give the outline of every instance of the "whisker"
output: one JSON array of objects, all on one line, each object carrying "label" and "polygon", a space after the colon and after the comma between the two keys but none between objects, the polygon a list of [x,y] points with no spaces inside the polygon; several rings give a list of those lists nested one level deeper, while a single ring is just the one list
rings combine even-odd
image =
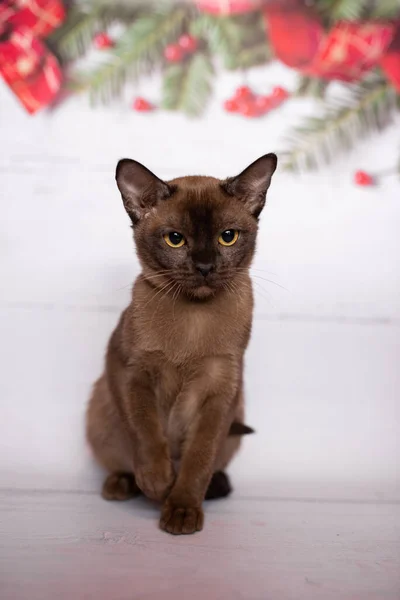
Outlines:
[{"label": "whisker", "polygon": [[165,289],[165,291],[161,296],[157,305],[154,311],[152,316],[152,320],[153,320],[156,313],[162,300],[170,293],[175,289],[177,285],[180,285],[176,282],[170,282],[172,283],[172,287],[170,287],[167,289],[163,288],[163,292]]},{"label": "whisker", "polygon": [[161,293],[167,288],[172,285],[174,283],[169,281],[154,294],[153,295],[150,299],[142,308],[143,311],[151,301],[152,302],[160,293]]},{"label": "whisker", "polygon": [[251,275],[254,277],[262,280],[273,284],[282,289],[288,292],[291,292],[287,288],[280,284],[272,280],[265,278],[262,277],[256,274]]}]

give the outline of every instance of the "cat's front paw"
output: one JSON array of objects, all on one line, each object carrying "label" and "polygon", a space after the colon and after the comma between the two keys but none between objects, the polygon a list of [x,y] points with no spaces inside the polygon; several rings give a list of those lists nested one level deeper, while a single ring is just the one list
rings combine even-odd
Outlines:
[{"label": "cat's front paw", "polygon": [[172,504],[167,500],[163,507],[160,520],[160,528],[172,534],[178,535],[183,534],[191,534],[202,530],[204,521],[204,514],[201,506],[181,506]]},{"label": "cat's front paw", "polygon": [[175,475],[171,461],[164,457],[163,459],[147,464],[135,470],[135,474],[136,482],[141,491],[150,499],[162,502],[166,497],[170,491],[175,481]]}]

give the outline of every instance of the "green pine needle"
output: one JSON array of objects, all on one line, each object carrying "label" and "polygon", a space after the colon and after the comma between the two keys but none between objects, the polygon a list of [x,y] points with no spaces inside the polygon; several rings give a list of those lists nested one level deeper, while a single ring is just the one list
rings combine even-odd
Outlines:
[{"label": "green pine needle", "polygon": [[346,20],[356,20],[362,18],[366,13],[371,3],[370,0],[319,0],[317,4],[318,10],[331,21]]},{"label": "green pine needle", "polygon": [[381,129],[390,122],[390,118],[396,109],[396,97],[392,86],[387,81],[374,77],[352,87],[350,99],[331,101],[323,116],[308,118],[303,125],[295,128],[287,137],[287,141],[292,147],[282,154],[284,167],[288,170],[299,170],[318,167],[322,163],[330,163],[339,150],[348,150],[352,148],[359,138],[368,134],[372,131]]},{"label": "green pine needle", "polygon": [[120,94],[127,78],[136,79],[142,74],[149,73],[158,65],[163,62],[163,53],[166,45],[176,40],[179,35],[184,31],[188,11],[186,7],[178,5],[171,9],[154,12],[138,17],[132,25],[128,26],[115,47],[111,50],[103,63],[91,72],[79,73],[69,84],[72,89],[83,91],[88,90],[92,101],[100,100],[105,102]]},{"label": "green pine needle", "polygon": [[190,32],[195,36],[206,40],[211,53],[221,59],[224,67],[230,70],[247,68],[266,63],[271,59],[271,53],[268,43],[261,13],[257,12],[246,15],[241,15],[236,17],[228,16],[216,16],[205,14],[201,15],[191,23]]},{"label": "green pine needle", "polygon": [[166,71],[163,83],[162,100],[162,107],[168,110],[183,111],[189,116],[197,116],[203,112],[206,106],[212,90],[211,82],[214,72],[212,64],[208,56],[204,53],[197,53],[190,59],[179,64],[169,66]]},{"label": "green pine needle", "polygon": [[296,95],[301,96],[310,96],[318,98],[322,98],[325,96],[326,90],[329,84],[327,80],[320,79],[315,77],[301,76],[299,82],[296,92]]},{"label": "green pine needle", "polygon": [[106,13],[103,6],[100,5],[93,8],[90,12],[86,12],[81,6],[75,6],[70,9],[67,19],[64,24],[53,33],[48,40],[53,50],[63,62],[76,59],[83,56],[92,43],[93,34],[107,24]]},{"label": "green pine needle", "polygon": [[375,5],[372,10],[369,16],[373,18],[387,19],[399,17],[400,13],[400,0],[375,0]]}]

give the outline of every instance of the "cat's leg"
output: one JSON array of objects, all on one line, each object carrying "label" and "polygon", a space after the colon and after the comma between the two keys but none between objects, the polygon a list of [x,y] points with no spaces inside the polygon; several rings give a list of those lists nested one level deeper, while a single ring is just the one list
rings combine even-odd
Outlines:
[{"label": "cat's leg", "polygon": [[243,424],[244,414],[244,400],[242,387],[241,385],[237,395],[237,406],[233,423],[230,428],[228,435],[221,447],[216,460],[214,468],[214,472],[206,492],[205,499],[208,500],[226,497],[232,492],[232,487],[228,476],[225,471],[232,459],[239,449],[242,436],[250,433],[254,430]]},{"label": "cat's leg", "polygon": [[116,472],[109,475],[104,482],[102,490],[102,497],[107,500],[116,500],[121,501],[130,499],[142,493],[137,485],[133,473]]},{"label": "cat's leg", "polygon": [[86,424],[87,439],[98,462],[110,473],[105,480],[102,489],[102,496],[107,500],[126,500],[140,493],[133,472],[132,454],[127,436],[124,430],[104,375],[94,385],[93,392],[88,405]]},{"label": "cat's leg", "polygon": [[224,471],[216,471],[212,476],[211,480],[206,491],[205,500],[210,500],[222,498],[227,497],[231,493],[232,489],[229,477]]},{"label": "cat's leg", "polygon": [[196,396],[200,399],[203,393],[207,394],[201,402],[201,408],[195,419],[190,424],[183,446],[179,472],[175,483],[163,506],[160,521],[160,528],[174,534],[189,534],[202,529],[204,518],[202,504],[223,446],[228,437],[229,429],[236,412],[239,392],[237,380],[238,366],[231,357],[219,357],[204,363],[202,372],[191,382],[191,386],[188,390],[189,397]]}]

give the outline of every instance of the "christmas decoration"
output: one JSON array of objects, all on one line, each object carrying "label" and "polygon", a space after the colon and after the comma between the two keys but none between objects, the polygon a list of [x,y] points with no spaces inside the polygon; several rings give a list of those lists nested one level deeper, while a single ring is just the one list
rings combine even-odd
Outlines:
[{"label": "christmas decoration", "polygon": [[374,179],[371,175],[364,171],[360,170],[358,170],[354,175],[354,180],[357,185],[362,186],[370,186],[374,184]]},{"label": "christmas decoration", "polygon": [[204,12],[219,15],[228,15],[245,13],[259,9],[262,4],[262,0],[200,0],[196,3],[199,9],[199,10]]},{"label": "christmas decoration", "polygon": [[96,34],[94,38],[94,44],[97,49],[106,49],[110,48],[114,46],[114,42],[113,41],[107,34],[107,33],[102,32],[97,34]]},{"label": "christmas decoration", "polygon": [[331,102],[326,102],[325,109],[321,115],[309,118],[300,126],[288,134],[286,139],[289,150],[281,153],[282,161],[286,168],[292,170],[301,170],[305,168],[316,168],[322,164],[330,162],[335,156],[339,150],[346,150],[354,146],[358,139],[374,131],[378,131],[391,122],[391,117],[397,108],[395,91],[388,82],[378,75],[370,77],[359,84],[355,84],[349,88],[349,96],[345,98],[333,98]]},{"label": "christmas decoration", "polygon": [[184,55],[184,53],[181,48],[178,44],[171,44],[166,47],[164,51],[164,56],[167,61],[171,63],[179,62],[183,59]]},{"label": "christmas decoration", "polygon": [[274,108],[276,108],[288,98],[289,94],[283,87],[275,87],[270,95],[258,95],[249,86],[240,86],[235,92],[233,98],[229,99],[224,102],[224,109],[228,112],[234,113],[235,112],[248,117],[259,117],[265,114]]},{"label": "christmas decoration", "polygon": [[386,53],[381,60],[381,66],[385,73],[388,78],[399,93],[400,93],[400,24],[398,24],[396,28],[395,34],[389,47],[388,48]]},{"label": "christmas decoration", "polygon": [[60,89],[62,78],[62,73],[57,59],[46,47],[41,38],[49,34],[53,29],[59,25],[64,17],[64,7],[58,0],[34,0],[19,2],[7,0],[0,7],[0,73],[27,111],[32,114],[52,102]]},{"label": "christmas decoration", "polygon": [[198,42],[196,38],[188,34],[184,34],[179,38],[178,43],[179,47],[187,54],[191,54],[196,51],[198,46]]},{"label": "christmas decoration", "polygon": [[[347,149],[365,134],[384,126],[396,108],[396,93],[400,92],[400,0],[197,0],[181,3],[140,3],[123,0],[70,0],[67,19],[46,41],[69,75],[64,85],[69,91],[88,92],[91,102],[106,102],[122,93],[125,84],[158,71],[162,78],[161,96],[157,104],[167,110],[181,111],[190,116],[199,116],[206,108],[213,91],[215,73],[224,70],[243,72],[255,66],[265,66],[274,59],[297,71],[299,78],[298,94],[323,97],[325,109],[298,126],[289,137],[285,156],[287,167],[296,169],[318,165],[333,158],[338,149]],[[289,99],[289,93],[279,85],[267,94],[261,85],[257,93],[243,84],[223,105],[224,111],[251,118],[266,115]],[[36,8],[57,16],[58,0],[4,0],[0,5],[0,25],[21,18],[22,8],[35,7],[29,14],[29,27],[46,35],[52,25]],[[84,56],[93,46],[106,51],[91,64],[90,59],[82,70],[74,69],[73,60]],[[349,94],[330,99],[331,81],[340,81]],[[137,98],[132,104],[133,111],[146,112],[154,107],[143,98]],[[34,62],[39,72],[42,66],[38,60],[27,63],[24,58],[21,69],[26,74]],[[49,68],[51,54],[41,43],[41,58]],[[20,25],[13,25],[11,30],[0,38],[3,44]],[[118,24],[113,39],[107,33],[111,24]],[[49,102],[50,97],[44,96],[43,103]]]},{"label": "christmas decoration", "polygon": [[[340,20],[334,23],[330,29],[324,29],[322,16],[314,9],[295,0],[289,3],[273,1],[269,2],[264,9],[265,22],[272,48],[276,57],[289,66],[297,69],[305,75],[326,79],[352,82],[360,80],[362,76],[373,68],[385,61],[385,55],[400,26],[400,18],[396,22],[392,19],[370,21],[366,20],[356,20],[352,21]],[[361,16],[367,2],[361,0],[352,3],[354,10],[348,14]],[[400,52],[393,49],[400,64]],[[336,4],[346,5],[343,1]],[[326,4],[323,0],[320,5]],[[400,17],[400,4],[398,16]]]},{"label": "christmas decoration", "polygon": [[32,36],[38,38],[45,38],[57,27],[62,23],[65,17],[65,10],[61,0],[3,0],[0,5],[0,28],[5,25],[10,29],[14,31],[21,26],[26,28],[30,31]]},{"label": "christmas decoration", "polygon": [[235,94],[235,98],[238,99],[245,99],[250,98],[254,95],[253,94],[252,90],[247,86],[241,86],[236,90]]},{"label": "christmas decoration", "polygon": [[147,112],[152,110],[153,106],[145,99],[141,97],[137,97],[133,103],[133,109],[139,112]]}]

